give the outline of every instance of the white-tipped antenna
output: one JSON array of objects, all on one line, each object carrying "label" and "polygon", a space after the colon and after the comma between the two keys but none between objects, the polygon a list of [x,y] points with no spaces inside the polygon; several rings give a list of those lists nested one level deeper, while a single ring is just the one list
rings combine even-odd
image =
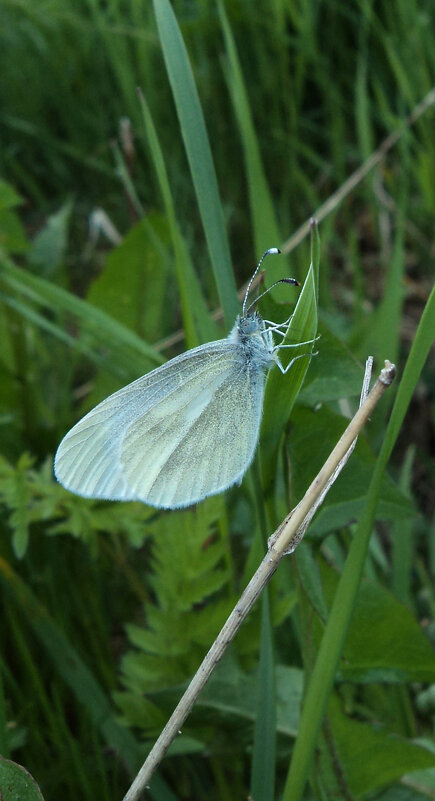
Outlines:
[{"label": "white-tipped antenna", "polygon": [[247,312],[265,295],[276,286],[283,283],[290,284],[296,286],[300,286],[300,283],[296,279],[292,278],[282,278],[275,282],[262,293],[258,296],[255,299],[249,306],[247,309]]},{"label": "white-tipped antenna", "polygon": [[263,262],[266,256],[271,255],[276,255],[282,253],[277,247],[267,249],[260,259],[256,268],[249,282],[244,298],[242,306],[242,316],[245,316],[245,311],[247,299],[250,290],[255,277],[260,269]]}]

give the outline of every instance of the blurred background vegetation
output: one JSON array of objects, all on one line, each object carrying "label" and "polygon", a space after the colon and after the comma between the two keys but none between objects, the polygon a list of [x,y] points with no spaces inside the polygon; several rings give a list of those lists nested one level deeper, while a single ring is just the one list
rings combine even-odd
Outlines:
[{"label": "blurred background vegetation", "polygon": [[[354,615],[303,798],[409,800],[435,797],[434,695],[434,411],[435,369],[426,356],[434,260],[435,146],[433,109],[435,8],[432,0],[335,0],[173,2],[175,28],[165,0],[36,0],[0,0],[0,487],[1,519],[0,574],[2,586],[0,752],[30,770],[46,799],[119,800],[262,555],[255,499],[257,478],[192,510],[162,514],[143,505],[98,503],[71,496],[52,479],[52,460],[57,444],[74,422],[104,396],[185,348],[226,334],[237,310],[233,286],[243,286],[265,247],[284,244],[290,258],[273,258],[265,280],[285,274],[304,280],[310,261],[309,235],[293,247],[291,237],[337,190],[340,195],[329,214],[320,213],[319,344],[276,454],[268,462],[266,485],[275,489],[266,517],[272,528],[301,496],[355,409],[366,356],[396,361],[400,379],[406,362],[416,367],[411,402],[380,491],[377,516]],[[384,400],[302,546],[280,569],[272,582],[267,633],[255,608],[151,786],[155,799],[269,799],[281,796],[298,728],[301,699],[308,680],[390,415],[397,386]],[[220,191],[215,193],[199,112],[174,31],[178,24],[189,55]],[[395,142],[363,179],[344,183],[392,134]],[[284,287],[264,308],[283,320],[297,294]],[[267,715],[261,697],[277,700],[273,734],[260,740]],[[266,644],[273,642],[274,665],[264,672]],[[272,426],[274,414],[270,393],[264,419]]]}]

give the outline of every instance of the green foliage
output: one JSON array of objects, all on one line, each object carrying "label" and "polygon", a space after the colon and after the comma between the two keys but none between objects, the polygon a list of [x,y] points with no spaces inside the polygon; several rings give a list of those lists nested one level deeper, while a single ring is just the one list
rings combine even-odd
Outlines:
[{"label": "green foliage", "polygon": [[152,158],[158,181],[171,233],[183,321],[184,334],[187,346],[192,347],[205,340],[213,339],[214,327],[208,313],[204,297],[191,260],[188,251],[185,240],[179,228],[164,158],[150,111],[144,97],[140,96],[144,125]]},{"label": "green foliage", "polygon": [[[353,617],[343,654],[343,660],[337,674],[340,681],[369,683],[378,682],[435,682],[435,655],[428,639],[417,623],[410,610],[405,607],[387,590],[376,582],[364,580],[361,585],[357,600]],[[336,573],[332,569],[322,567],[322,586],[329,607],[332,603],[338,582]]]},{"label": "green foliage", "polygon": [[[227,63],[225,63],[225,74],[242,141],[249,195],[251,222],[255,245],[255,251],[260,254],[270,247],[270,243],[280,244],[282,239],[280,233],[273,202],[262,162],[258,139],[256,135],[250,108],[249,101],[235,42],[224,6],[222,2],[218,2],[219,13],[226,47]],[[275,262],[268,267],[266,281],[269,287],[281,277],[280,266]],[[276,297],[280,297],[280,289],[276,288],[273,292]]]},{"label": "green foliage", "polygon": [[[324,739],[326,744],[320,761],[321,765],[329,747],[331,753],[334,746],[340,763],[344,770],[341,785],[341,793],[344,785],[356,798],[363,798],[380,789],[397,781],[405,774],[424,769],[433,769],[435,765],[435,754],[431,754],[429,750],[384,729],[376,729],[372,726],[351,719],[342,712],[336,699],[333,699],[328,716],[335,742],[332,744],[329,730]],[[328,790],[336,793],[340,792],[340,784],[335,777],[330,777]],[[330,769],[330,753],[325,760],[325,776]]]},{"label": "green foliage", "polygon": [[[434,3],[0,3],[0,584],[3,598],[1,627],[0,749],[33,773],[45,798],[118,801],[264,552],[264,539],[301,497],[358,405],[363,361],[370,352],[398,363],[398,387],[390,391],[361,436],[349,463],[314,519],[303,544],[280,566],[260,607],[254,609],[199,700],[151,786],[151,797],[226,801],[251,796],[270,801],[274,780],[277,798],[415,801],[433,796],[434,577],[432,420],[433,368],[425,362],[435,334],[433,277],[434,139],[431,109],[406,128],[404,119],[432,88]],[[239,488],[185,511],[163,513],[140,504],[108,504],[75,497],[54,482],[52,456],[61,437],[81,415],[108,394],[196,342],[225,336],[239,310],[236,294],[263,249],[290,237],[390,133],[400,130],[401,141],[321,224],[322,258],[315,230],[290,256],[266,263],[266,286],[282,276],[296,275],[304,289],[279,286],[259,304],[267,319],[285,320],[294,311],[287,342],[299,343],[321,333],[313,348],[317,355],[297,360],[285,377],[275,369],[268,379],[258,462]],[[22,768],[2,761],[0,788],[7,799],[3,771],[17,771],[13,790],[25,797]],[[98,239],[90,221],[104,212],[111,232],[109,242]],[[311,352],[311,344],[283,351],[283,362]],[[120,120],[120,144],[112,143]]]},{"label": "green foliage", "polygon": [[2,789],[2,796],[5,801],[43,801],[42,796],[35,781],[25,769],[15,763],[0,757],[0,786]]},{"label": "green foliage", "polygon": [[66,255],[68,242],[69,224],[73,206],[71,202],[67,202],[56,212],[49,217],[44,227],[35,237],[30,251],[28,255],[29,263],[39,274],[52,278],[56,277],[56,273],[63,264]]},{"label": "green foliage", "polygon": [[[294,500],[299,501],[306,489],[314,478],[344,430],[346,422],[343,417],[325,406],[317,411],[305,408],[299,408],[292,417],[296,429],[288,442],[293,464],[301,465],[293,480]],[[358,518],[365,503],[366,496],[376,459],[363,434],[359,439],[352,458],[352,470],[343,471],[332,488],[312,524],[311,534],[322,537],[330,531],[346,525],[349,520]],[[402,520],[414,516],[415,511],[410,501],[406,499],[388,475],[382,480],[382,490],[378,504],[378,514],[381,519]]]},{"label": "green foliage", "polygon": [[[194,512],[185,511],[164,517],[154,529],[159,534],[153,541],[149,562],[151,571],[149,583],[154,598],[144,603],[142,625],[128,624],[127,633],[134,650],[125,656],[122,663],[122,680],[128,692],[117,696],[118,702],[127,713],[134,707],[134,699],[146,693],[151,693],[186,681],[192,674],[207,646],[220,629],[234,602],[234,596],[228,593],[228,586],[231,576],[228,560],[228,541],[221,536],[217,528],[214,540],[210,536],[210,530],[216,527],[222,508],[222,501],[208,500]],[[141,719],[140,709],[133,717],[133,723]],[[143,728],[148,729],[150,725],[142,722]]]},{"label": "green foliage", "polygon": [[17,213],[13,209],[19,206],[22,200],[14,188],[4,181],[0,181],[0,244],[1,248],[13,253],[19,253],[27,251],[29,244],[26,237],[24,228]]},{"label": "green foliage", "polygon": [[180,31],[169,0],[155,0],[154,9],[167,71],[176,107],[198,205],[204,230],[219,296],[227,326],[232,324],[239,310],[236,297],[236,288],[225,227],[222,207],[210,145],[190,63]]},{"label": "green foliage", "polygon": [[47,534],[52,536],[66,533],[83,540],[95,555],[98,549],[98,532],[104,532],[108,534],[126,536],[129,543],[133,548],[140,547],[150,532],[149,521],[153,512],[139,504],[133,504],[129,515],[125,517],[122,506],[111,507],[75,497],[58,485],[53,478],[51,458],[37,471],[29,454],[22,454],[15,468],[4,459],[0,457],[0,500],[8,515],[7,519],[12,535],[11,543],[15,554],[20,560],[26,554],[31,528],[43,523]]},{"label": "green foliage", "polygon": [[210,528],[215,525],[222,511],[222,502],[207,501],[194,512],[176,512],[170,519],[167,515],[158,525],[158,537],[154,538],[150,558],[150,587],[153,593],[153,600],[145,603],[143,613],[147,628],[130,624],[127,629],[130,641],[140,651],[123,659],[124,683],[137,694],[179,683],[190,677],[211,637],[217,634],[231,608],[232,597],[221,598],[211,606],[205,602],[229,584],[230,576],[229,566],[224,564],[229,544],[218,536],[215,542],[210,540]]}]

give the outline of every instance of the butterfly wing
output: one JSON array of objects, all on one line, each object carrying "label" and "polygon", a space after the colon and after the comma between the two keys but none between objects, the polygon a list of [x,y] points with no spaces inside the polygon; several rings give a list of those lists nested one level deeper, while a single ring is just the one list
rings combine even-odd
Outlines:
[{"label": "butterfly wing", "polygon": [[58,479],[65,487],[83,496],[127,500],[140,500],[159,507],[170,508],[188,505],[220,491],[241,479],[251,460],[256,446],[261,415],[264,379],[262,372],[247,369],[246,358],[238,344],[222,340],[189,351],[139,379],[111,396],[86,415],[66,436],[60,444],[55,460],[55,472]]},{"label": "butterfly wing", "polygon": [[172,508],[190,505],[210,495],[220,492],[241,479],[252,459],[256,447],[261,416],[264,378],[262,373],[251,374],[245,363],[237,360],[232,360],[230,368],[221,373],[218,381],[212,381],[208,375],[205,382],[196,381],[196,394],[188,400],[183,391],[174,399],[166,398],[146,416],[134,422],[127,431],[122,445],[121,458],[122,470],[128,484],[138,498],[158,507]]}]

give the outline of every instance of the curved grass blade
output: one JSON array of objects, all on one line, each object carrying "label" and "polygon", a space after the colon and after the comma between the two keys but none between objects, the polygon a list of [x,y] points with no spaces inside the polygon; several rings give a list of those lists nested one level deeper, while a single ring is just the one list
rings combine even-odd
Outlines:
[{"label": "curved grass blade", "polygon": [[176,273],[180,295],[184,329],[186,337],[187,347],[193,347],[203,342],[217,338],[216,328],[209,313],[201,291],[201,287],[196,275],[178,224],[166,167],[161,147],[150,111],[143,94],[139,91],[139,96],[144,124],[150,150],[161,192],[170,229],[174,249]]},{"label": "curved grass blade", "polygon": [[17,575],[6,560],[0,557],[0,577],[1,583],[11,599],[15,602],[29,623],[42,646],[46,651],[56,670],[86,709],[90,718],[100,730],[107,743],[121,755],[132,772],[136,769],[141,757],[141,748],[128,730],[118,724],[116,717],[103,691],[88,668],[62,632],[50,617],[47,611],[38,601],[24,581]]},{"label": "curved grass blade", "polygon": [[101,368],[105,368],[118,375],[115,368],[111,364],[110,360],[105,359],[98,351],[94,350],[85,343],[65,332],[64,328],[48,320],[46,316],[37,312],[32,305],[20,301],[0,291],[0,300],[5,306],[14,310],[22,318],[36,327],[62,342],[69,347],[84,355]]},{"label": "curved grass blade", "polygon": [[280,359],[284,367],[295,357],[300,357],[291,367],[288,375],[283,376],[278,368],[271,370],[266,384],[264,410],[261,431],[261,458],[263,485],[266,496],[270,491],[273,481],[278,448],[294,404],[309,365],[312,345],[297,345],[298,342],[310,342],[315,338],[317,331],[317,315],[314,268],[311,264],[283,343],[296,346],[280,352]]},{"label": "curved grass blade", "polygon": [[[277,246],[282,240],[268,184],[262,162],[258,139],[256,135],[244,79],[234,39],[222,0],[219,0],[218,8],[227,51],[228,63],[225,73],[242,142],[248,186],[248,191],[255,252],[259,255],[272,246]],[[265,275],[266,286],[270,286],[275,281],[282,277],[279,260],[271,260]],[[271,293],[277,299],[282,297],[282,288],[278,287]]]},{"label": "curved grass blade", "polygon": [[[93,357],[94,349],[104,344],[105,349],[110,351],[110,359],[106,366],[118,375],[120,370],[127,371],[127,377],[140,375],[146,371],[163,363],[164,359],[153,347],[149,345],[133,332],[96,307],[48,281],[18,267],[8,259],[2,258],[0,264],[0,281],[13,292],[9,304],[16,303],[16,294],[21,295],[40,306],[47,311],[58,316],[59,312],[75,317],[80,322],[81,332],[87,344],[81,345],[75,341],[73,346],[86,352],[89,357],[100,364],[102,359]],[[53,323],[41,321],[41,325],[59,338],[72,344],[70,338],[60,335]],[[29,307],[27,317],[34,316],[34,323],[38,325],[38,314]],[[21,312],[25,314],[24,305]]]},{"label": "curved grass blade", "polygon": [[209,250],[219,296],[224,313],[225,321],[228,328],[232,326],[239,310],[228,242],[224,224],[224,219],[210,146],[192,70],[179,27],[171,6],[168,0],[153,0],[156,19],[166,66],[175,102],[203,225]]},{"label": "curved grass blade", "polygon": [[[114,710],[108,698],[90,670],[64,634],[52,619],[44,606],[40,604],[27,585],[12,568],[6,560],[0,557],[0,582],[9,596],[21,611],[60,677],[71,690],[77,700],[85,709],[94,726],[98,728],[107,745],[121,757],[129,773],[134,775],[143,757],[143,747],[133,736],[129,730],[119,724]],[[150,794],[157,801],[175,801],[175,796],[160,776],[154,776],[150,784]]]}]

